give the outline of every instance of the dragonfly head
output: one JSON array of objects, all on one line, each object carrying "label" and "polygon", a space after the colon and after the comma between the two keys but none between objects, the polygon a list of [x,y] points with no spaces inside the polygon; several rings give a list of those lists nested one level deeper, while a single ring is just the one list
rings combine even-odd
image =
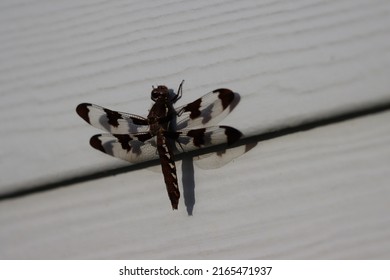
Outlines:
[{"label": "dragonfly head", "polygon": [[157,100],[162,98],[163,99],[168,99],[169,95],[169,91],[167,87],[162,85],[160,85],[155,88],[153,87],[151,94],[151,98],[153,101],[157,101]]}]

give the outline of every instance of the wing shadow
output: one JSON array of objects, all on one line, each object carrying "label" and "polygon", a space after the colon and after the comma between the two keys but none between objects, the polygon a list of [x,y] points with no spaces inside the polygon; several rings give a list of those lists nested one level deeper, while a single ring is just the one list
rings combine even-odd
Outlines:
[{"label": "wing shadow", "polygon": [[257,145],[257,143],[248,143],[246,144],[235,147],[222,149],[205,154],[197,155],[193,155],[181,154],[182,166],[182,178],[183,196],[188,216],[192,216],[196,200],[195,189],[195,180],[194,161],[195,165],[202,169],[213,169],[220,168],[227,164],[231,161],[246,153]]},{"label": "wing shadow", "polygon": [[[226,144],[202,149],[203,153],[199,154],[198,151],[180,154],[179,157],[182,161],[182,180],[184,204],[185,204],[188,215],[192,217],[196,200],[195,191],[194,162],[195,161],[197,166],[203,169],[211,169],[220,168],[236,158],[242,155],[257,145],[257,143],[251,143],[243,146],[226,147]],[[234,92],[235,97],[232,103],[230,104],[226,115],[230,113],[237,105],[240,100],[240,93]]]}]

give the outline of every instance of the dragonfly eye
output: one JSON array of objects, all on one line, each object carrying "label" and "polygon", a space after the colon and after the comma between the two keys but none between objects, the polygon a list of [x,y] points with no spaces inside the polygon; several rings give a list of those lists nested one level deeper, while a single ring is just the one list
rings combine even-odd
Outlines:
[{"label": "dragonfly eye", "polygon": [[155,101],[160,98],[168,98],[169,94],[168,88],[165,86],[161,86],[160,84],[157,88],[153,88],[152,92],[151,93],[151,98],[154,102]]},{"label": "dragonfly eye", "polygon": [[154,102],[155,101],[159,98],[160,94],[160,93],[157,89],[153,89],[151,93],[151,98]]}]

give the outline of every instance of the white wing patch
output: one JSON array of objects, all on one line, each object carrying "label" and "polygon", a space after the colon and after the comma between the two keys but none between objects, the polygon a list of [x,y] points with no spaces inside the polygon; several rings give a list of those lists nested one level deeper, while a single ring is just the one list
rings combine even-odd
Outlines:
[{"label": "white wing patch", "polygon": [[166,137],[173,139],[175,143],[178,153],[183,152],[187,152],[216,145],[228,143],[227,144],[233,143],[240,138],[242,134],[237,130],[231,127],[225,126],[214,126],[212,127],[178,131],[176,132],[167,132]]},{"label": "white wing patch", "polygon": [[135,115],[122,112],[113,111],[100,106],[88,103],[83,103],[77,106],[76,111],[85,121],[96,128],[109,132],[113,134],[124,134],[146,132],[149,130],[148,122],[145,118]]},{"label": "white wing patch", "polygon": [[232,108],[231,107],[237,99],[237,96],[231,90],[227,89],[218,89],[209,93],[189,104],[179,107],[175,109],[178,114],[176,118],[176,130],[181,130],[187,128],[192,128],[208,126],[214,125],[218,123],[229,114]]},{"label": "white wing patch", "polygon": [[135,138],[134,135],[121,135],[103,134],[99,134],[92,137],[90,141],[90,145],[96,149],[114,157],[118,158],[134,163],[138,163],[157,159],[159,158],[156,147],[156,137],[153,137],[147,140],[142,141]]}]

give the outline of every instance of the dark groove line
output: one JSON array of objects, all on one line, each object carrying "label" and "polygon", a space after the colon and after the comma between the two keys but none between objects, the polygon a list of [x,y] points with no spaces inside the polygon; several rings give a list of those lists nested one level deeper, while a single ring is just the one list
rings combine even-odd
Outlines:
[{"label": "dark groove line", "polygon": [[[235,147],[263,141],[288,135],[294,133],[305,131],[320,127],[374,114],[390,110],[390,101],[364,108],[357,109],[320,119],[308,121],[300,125],[282,128],[274,131],[261,134],[241,139],[230,147]],[[27,188],[10,192],[0,195],[0,201],[18,198],[47,191],[53,190],[92,180],[113,176],[159,164],[159,160],[156,160],[134,165],[111,169],[101,172],[92,172],[92,173],[51,183],[35,186],[31,186]],[[196,156],[212,152],[220,151],[222,149],[226,148],[225,144],[212,147],[177,155],[175,159],[179,160],[186,156]]]}]

